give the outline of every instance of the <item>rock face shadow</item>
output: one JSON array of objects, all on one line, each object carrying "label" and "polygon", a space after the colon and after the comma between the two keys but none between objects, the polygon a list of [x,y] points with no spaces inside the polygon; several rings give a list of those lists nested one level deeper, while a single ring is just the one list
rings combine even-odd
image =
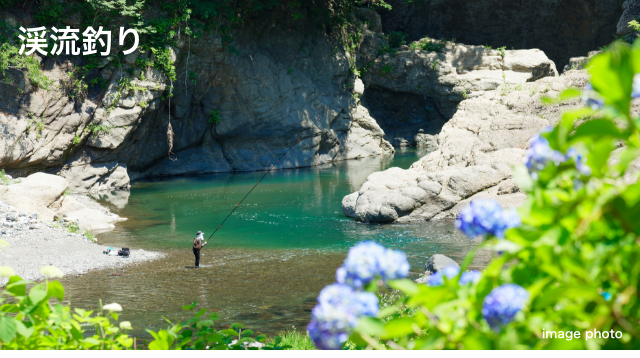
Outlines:
[{"label": "rock face shadow", "polygon": [[405,143],[412,146],[413,138],[421,128],[425,133],[434,135],[439,133],[446,121],[438,110],[436,102],[427,96],[418,94],[390,91],[373,86],[366,89],[362,101],[362,105],[367,108],[372,116],[384,131],[386,139],[391,142],[394,146],[398,147]]}]

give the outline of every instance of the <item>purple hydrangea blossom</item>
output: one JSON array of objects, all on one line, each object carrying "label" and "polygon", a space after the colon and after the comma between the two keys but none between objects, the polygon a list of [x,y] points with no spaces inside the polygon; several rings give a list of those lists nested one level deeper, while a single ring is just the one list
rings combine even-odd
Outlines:
[{"label": "purple hydrangea blossom", "polygon": [[461,211],[455,223],[456,227],[460,230],[467,236],[472,239],[480,236],[493,235],[499,238],[504,238],[504,232],[509,228],[516,227],[521,224],[520,218],[514,210],[505,210],[494,200],[478,199],[473,201]]},{"label": "purple hydrangea blossom", "polygon": [[464,285],[470,282],[474,282],[478,281],[481,277],[481,272],[474,270],[470,270],[472,271],[467,271],[463,272],[459,280],[459,285]]},{"label": "purple hydrangea blossom", "polygon": [[570,148],[567,152],[567,158],[572,158],[574,161],[577,170],[582,174],[586,176],[590,176],[592,172],[590,167],[586,164],[584,159],[583,156],[578,153],[574,148]]},{"label": "purple hydrangea blossom", "polygon": [[319,349],[340,349],[349,336],[359,317],[364,316],[375,316],[379,310],[378,299],[375,294],[362,291],[357,291],[345,284],[332,284],[324,288],[320,293],[318,297],[318,303],[312,311],[311,320],[307,328],[314,343]]},{"label": "purple hydrangea blossom", "polygon": [[[529,172],[533,179],[537,179],[539,171],[543,170],[547,163],[547,162],[552,161],[557,165],[562,162],[566,161],[566,157],[561,153],[551,148],[547,139],[538,134],[532,139],[530,148],[527,151],[524,161]],[[548,130],[547,128],[543,132]]]},{"label": "purple hydrangea blossom", "polygon": [[498,330],[501,325],[507,324],[513,320],[515,316],[525,305],[529,298],[529,294],[527,290],[516,284],[504,284],[492,290],[490,294],[486,296],[483,303],[482,314],[489,324],[494,330]]},{"label": "purple hydrangea blossom", "polygon": [[[600,95],[595,91],[590,83],[588,83],[583,90],[582,99],[585,104],[594,110],[598,110],[604,107],[604,101]],[[635,86],[635,79],[634,84]]]},{"label": "purple hydrangea blossom", "polygon": [[408,276],[410,266],[404,253],[400,251],[388,249],[381,245],[371,241],[366,241],[358,244],[351,248],[346,259],[343,264],[336,272],[336,278],[337,282],[347,284],[355,288],[360,288],[369,283],[378,276],[385,281],[402,278]]},{"label": "purple hydrangea blossom", "polygon": [[439,286],[444,284],[444,275],[449,279],[456,277],[460,272],[460,268],[455,266],[448,266],[436,272],[429,276],[426,283],[429,286]]}]

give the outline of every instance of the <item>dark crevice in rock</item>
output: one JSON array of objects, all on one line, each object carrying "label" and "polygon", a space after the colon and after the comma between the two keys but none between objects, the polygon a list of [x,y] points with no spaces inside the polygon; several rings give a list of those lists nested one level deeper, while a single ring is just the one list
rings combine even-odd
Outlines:
[{"label": "dark crevice in rock", "polygon": [[424,129],[424,133],[433,135],[438,134],[446,121],[438,111],[436,101],[426,96],[417,94],[391,91],[372,86],[367,88],[362,99],[362,104],[385,132],[385,139],[389,141],[396,147],[397,143],[393,141],[401,138],[411,142],[420,129]]}]

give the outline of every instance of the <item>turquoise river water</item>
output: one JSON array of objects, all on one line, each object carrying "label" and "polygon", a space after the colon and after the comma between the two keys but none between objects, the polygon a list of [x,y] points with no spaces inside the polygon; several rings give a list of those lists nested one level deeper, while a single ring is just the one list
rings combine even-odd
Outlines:
[{"label": "turquoise river water", "polygon": [[[392,167],[407,168],[426,153],[413,150],[399,150],[394,156],[347,161],[317,167],[275,171],[266,177],[202,250],[201,268],[195,270],[193,256],[190,250],[195,233],[201,229],[207,237],[265,172],[230,173],[137,182],[133,184],[126,205],[115,205],[103,200],[115,212],[129,220],[116,225],[115,231],[98,235],[99,243],[111,246],[160,251],[167,255],[159,260],[114,271],[102,270],[63,280],[73,306],[91,309],[97,307],[99,298],[104,303],[116,302],[124,306],[121,319],[133,322],[134,334],[143,335],[146,328],[159,329],[167,326],[162,317],[179,321],[189,316],[180,308],[197,300],[200,307],[218,311],[223,325],[238,321],[257,331],[269,334],[294,327],[303,328],[307,323],[319,289],[334,282],[334,273],[346,256],[349,247],[363,240],[372,240],[407,253],[411,266],[411,278],[417,278],[423,272],[426,259],[434,253],[443,253],[460,262],[474,244],[457,232],[451,222],[377,225],[359,223],[341,213],[341,201],[344,196],[359,189],[369,174]],[[473,266],[481,266],[489,258],[478,254]]]}]

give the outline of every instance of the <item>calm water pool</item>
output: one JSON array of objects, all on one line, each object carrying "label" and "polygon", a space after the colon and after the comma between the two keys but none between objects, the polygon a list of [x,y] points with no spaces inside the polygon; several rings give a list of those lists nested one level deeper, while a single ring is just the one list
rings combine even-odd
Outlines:
[{"label": "calm water pool", "polygon": [[[412,277],[417,278],[422,271],[427,257],[435,253],[442,253],[460,261],[474,244],[457,232],[451,222],[381,225],[357,223],[342,214],[340,202],[344,196],[359,189],[369,174],[392,167],[406,168],[426,153],[413,150],[400,150],[393,156],[347,161],[319,167],[271,172],[227,221],[202,251],[201,269],[193,269],[193,255],[190,250],[196,231],[202,230],[207,238],[225,217],[264,173],[259,172],[226,174],[137,182],[132,185],[129,198],[114,204],[102,199],[115,212],[130,219],[117,225],[114,231],[98,235],[101,244],[117,247],[140,248],[167,252],[166,258],[150,263],[118,270],[123,276],[111,276],[116,272],[101,271],[63,280],[74,306],[89,308],[97,307],[99,301],[120,303],[124,309],[121,320],[131,320],[137,335],[144,334],[144,328],[158,328],[166,326],[161,317],[178,320],[186,318],[180,307],[198,300],[200,306],[218,311],[223,323],[241,322],[257,331],[270,334],[294,326],[303,328],[307,323],[318,292],[322,287],[333,282],[335,269],[342,263],[349,247],[360,241],[371,240],[404,251],[409,256]],[[473,266],[482,266],[489,258],[487,253],[479,253]]]}]

